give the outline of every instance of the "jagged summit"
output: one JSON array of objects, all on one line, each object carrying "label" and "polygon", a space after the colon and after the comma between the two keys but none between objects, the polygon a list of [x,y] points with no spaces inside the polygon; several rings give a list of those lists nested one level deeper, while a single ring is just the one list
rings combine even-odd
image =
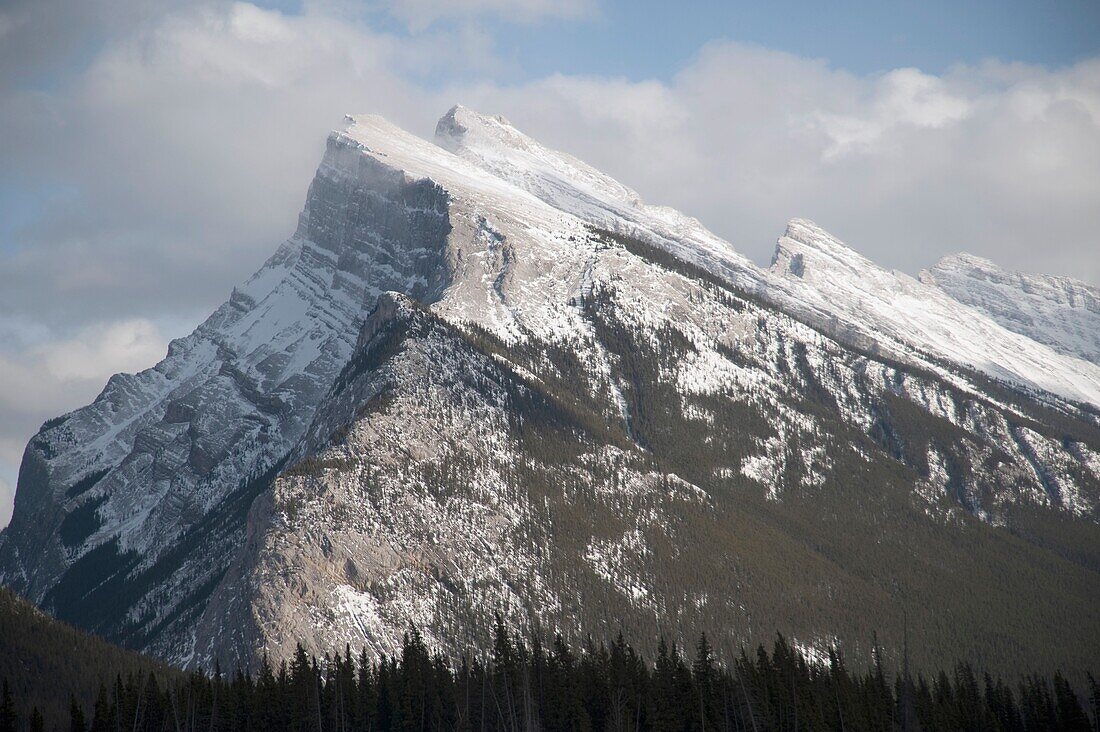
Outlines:
[{"label": "jagged summit", "polygon": [[784,236],[779,238],[767,281],[776,298],[838,337],[909,360],[914,349],[936,359],[965,364],[999,379],[1026,385],[1089,404],[1100,405],[1100,367],[1095,360],[1089,364],[1007,324],[985,310],[960,301],[927,276],[919,279],[880,267],[809,221],[792,219]]},{"label": "jagged summit", "polygon": [[441,119],[436,132],[436,144],[466,161],[531,194],[557,210],[569,213],[593,226],[643,238],[686,259],[719,271],[745,288],[751,288],[756,279],[756,266],[729,243],[713,234],[697,220],[671,208],[645,204],[637,192],[572,155],[546,147],[499,118],[482,115],[462,107],[457,107]]},{"label": "jagged summit", "polygon": [[1093,364],[1100,364],[1100,289],[1069,277],[1032,274],[1005,270],[990,260],[969,254],[955,254],[943,258],[932,267],[920,273],[921,281],[938,288],[956,300],[988,316],[1006,328],[1046,345],[1062,354],[1086,360]]},{"label": "jagged summit", "polygon": [[1100,308],[1100,289],[1083,281],[1067,276],[1030,273],[1005,269],[988,258],[965,252],[960,252],[943,256],[930,268],[922,271],[919,276],[922,280],[935,284],[940,276],[945,278],[951,273],[962,273],[971,278],[1005,283],[1010,281],[1022,289],[1029,288],[1037,289],[1044,286],[1053,291],[1052,295],[1068,306],[1095,310]]},{"label": "jagged summit", "polygon": [[780,247],[784,241],[795,243],[797,246],[811,248],[838,259],[850,260],[862,266],[871,265],[871,261],[842,242],[816,223],[808,219],[798,218],[792,218],[788,222],[780,241]]},{"label": "jagged summit", "polygon": [[457,106],[437,126],[436,143],[470,164],[535,196],[555,210],[568,212],[589,225],[640,237],[682,258],[716,272],[737,286],[756,293],[862,347],[881,349],[906,359],[923,352],[943,361],[960,362],[994,376],[1093,404],[1100,404],[1100,365],[1075,363],[1032,338],[1023,339],[988,314],[971,309],[906,274],[881,268],[809,220],[792,218],[779,242],[770,269],[761,270],[697,221],[675,211],[642,203],[636,193],[574,157],[547,148],[506,123]]},{"label": "jagged summit", "polygon": [[438,145],[492,172],[499,177],[518,184],[521,179],[535,177],[545,184],[556,183],[597,199],[608,199],[626,206],[642,206],[641,198],[636,192],[589,165],[568,154],[548,148],[520,131],[501,116],[486,116],[457,105],[441,118],[436,128],[435,140]]},{"label": "jagged summit", "polygon": [[778,239],[769,269],[773,273],[781,276],[792,275],[800,278],[806,276],[806,268],[807,260],[817,260],[820,267],[844,266],[860,274],[873,272],[876,268],[872,262],[841,242],[815,223],[807,219],[795,218],[789,221],[782,236]]},{"label": "jagged summit", "polygon": [[460,104],[456,104],[439,119],[435,131],[435,140],[440,144],[448,140],[453,140],[458,143],[468,134],[494,126],[510,128],[518,137],[523,135],[502,115],[483,115]]},{"label": "jagged summit", "polygon": [[[931,269],[936,270],[959,269],[976,267],[985,270],[996,270],[1000,269],[993,261],[988,258],[966,252],[958,252],[941,257]],[[923,270],[920,275],[921,280],[930,274],[932,270]]]}]

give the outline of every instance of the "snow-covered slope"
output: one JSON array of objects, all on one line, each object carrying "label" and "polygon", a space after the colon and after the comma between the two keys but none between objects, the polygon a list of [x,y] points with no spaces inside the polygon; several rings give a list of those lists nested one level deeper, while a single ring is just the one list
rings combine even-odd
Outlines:
[{"label": "snow-covered slope", "polygon": [[[374,115],[355,116],[331,136],[294,236],[214,314],[149,372],[114,377],[94,404],[47,423],[26,449],[12,523],[0,538],[0,579],[68,620],[180,662],[226,664],[288,654],[297,640],[318,651],[346,640],[380,653],[392,650],[410,622],[451,652],[483,644],[495,609],[516,626],[591,629],[613,617],[647,629],[668,622],[681,633],[740,624],[751,637],[787,625],[803,636],[856,637],[867,612],[899,615],[887,587],[900,587],[976,629],[982,614],[958,604],[970,583],[1004,606],[1020,593],[1050,598],[1064,616],[1081,617],[1080,598],[1100,583],[1086,568],[1100,542],[1100,436],[1094,412],[1061,399],[1100,404],[1098,367],[1012,332],[932,286],[879,269],[807,222],[791,222],[770,270],[759,269],[688,216],[640,202],[636,194],[581,162],[540,145],[501,120],[456,107],[439,122],[436,144],[410,135]],[[1002,632],[1020,636],[1045,605],[1010,618]],[[955,572],[959,531],[969,531],[970,566]],[[919,542],[930,569],[910,576],[911,542]],[[773,589],[785,586],[805,601],[797,609]],[[994,527],[1019,527],[1036,545]],[[1018,570],[1028,581],[996,584]]]},{"label": "snow-covered slope", "polygon": [[831,331],[838,337],[852,338],[858,346],[878,345],[905,359],[935,368],[928,357],[966,365],[991,376],[1100,406],[1100,365],[1079,363],[1015,333],[1007,326],[901,274],[886,271],[851,250],[809,221],[793,220],[780,240],[771,270],[763,272],[695,220],[669,208],[645,205],[635,192],[571,156],[545,148],[499,117],[487,117],[457,105],[440,120],[436,132],[437,143],[485,170],[598,227],[642,238],[727,278],[734,285],[755,292]]},{"label": "snow-covered slope", "polygon": [[920,280],[939,288],[956,300],[985,314],[1006,328],[1049,346],[1060,353],[1086,360],[1094,364],[1100,363],[1100,290],[1073,278],[1008,271],[987,259],[967,254],[957,254],[945,257],[920,275]]},{"label": "snow-covered slope", "polygon": [[436,128],[435,143],[496,177],[532,194],[556,209],[573,214],[591,225],[617,233],[639,237],[657,244],[690,261],[700,263],[743,286],[752,286],[758,269],[730,244],[713,234],[695,219],[671,208],[645,204],[636,192],[570,155],[547,148],[515,128],[501,116],[489,117],[457,105],[441,118]]},{"label": "snow-covered slope", "polygon": [[809,315],[813,321],[911,362],[932,358],[976,369],[994,377],[1096,406],[1100,404],[1100,365],[1064,354],[1005,327],[981,311],[962,304],[939,289],[902,273],[887,271],[864,258],[809,221],[793,219],[779,242],[772,262],[770,286],[784,294],[780,301]]}]

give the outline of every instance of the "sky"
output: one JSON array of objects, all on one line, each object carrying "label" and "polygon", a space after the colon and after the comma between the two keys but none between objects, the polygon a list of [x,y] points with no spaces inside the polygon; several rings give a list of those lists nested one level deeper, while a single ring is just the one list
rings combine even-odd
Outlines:
[{"label": "sky", "polygon": [[0,0],[0,526],[7,522],[23,447],[43,421],[93,400],[111,373],[147,368],[163,357],[169,339],[186,334],[291,234],[328,131],[339,126],[344,113],[376,112],[425,137],[454,102],[507,118],[540,141],[578,156],[634,188],[649,202],[675,206],[696,217],[758,263],[766,264],[788,218],[809,217],[879,264],[915,274],[949,252],[970,251],[1011,269],[1066,275],[1100,284],[1100,3],[1095,0],[820,3],[802,1],[657,3],[601,0],[425,0],[232,2],[175,0]]}]

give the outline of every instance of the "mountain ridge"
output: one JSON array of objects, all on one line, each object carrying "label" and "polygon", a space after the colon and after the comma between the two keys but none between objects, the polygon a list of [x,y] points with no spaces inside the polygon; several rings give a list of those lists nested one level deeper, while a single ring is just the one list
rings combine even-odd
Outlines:
[{"label": "mountain ridge", "polygon": [[[632,236],[641,237],[681,257],[714,270],[737,287],[758,293],[788,312],[798,312],[820,326],[834,319],[849,326],[836,332],[841,338],[858,330],[862,322],[876,319],[868,307],[859,307],[856,312],[839,310],[833,297],[838,294],[820,288],[808,288],[755,265],[697,221],[671,209],[644,205],[636,193],[570,156],[549,150],[508,124],[456,106],[437,125],[437,144],[558,208],[574,213],[590,224]],[[931,333],[928,323],[913,331],[908,316],[900,314],[875,323],[878,338],[896,340],[900,354],[917,347],[939,358],[961,362],[995,377],[1011,380],[1100,406],[1100,368],[1095,363],[1073,363],[1028,339],[1022,339],[984,314],[943,299],[935,288],[924,288],[908,275],[892,274],[889,284],[915,293],[914,303],[935,308],[939,317],[954,310],[966,314],[953,324],[965,334],[954,338],[948,333]],[[816,249],[865,278],[885,272],[806,219],[792,219],[777,246],[777,256],[787,242]],[[993,364],[983,358],[980,349],[994,349],[1002,364]],[[979,322],[976,328],[967,327],[967,319]],[[874,305],[886,305],[878,295]],[[373,132],[365,128],[364,140]]]},{"label": "mountain ridge", "polygon": [[939,288],[955,299],[988,315],[1006,328],[1036,340],[1062,353],[1094,363],[1100,362],[1100,290],[1073,278],[1048,275],[1038,275],[1007,271],[988,259],[962,253],[941,258],[933,267],[920,272],[919,279]]}]

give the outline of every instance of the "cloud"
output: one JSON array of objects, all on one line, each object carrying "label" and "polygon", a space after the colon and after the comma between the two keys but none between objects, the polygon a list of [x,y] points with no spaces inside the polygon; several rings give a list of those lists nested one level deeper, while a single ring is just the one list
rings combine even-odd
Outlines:
[{"label": "cloud", "polygon": [[442,20],[449,20],[490,16],[514,23],[530,23],[545,19],[558,19],[573,20],[592,15],[597,11],[593,0],[384,0],[381,4],[393,16],[415,30],[422,30]]},{"label": "cloud", "polygon": [[167,344],[153,323],[144,319],[131,319],[114,323],[94,325],[83,329],[74,338],[42,344],[30,352],[39,356],[50,374],[62,381],[78,379],[102,379],[116,372],[129,370],[135,367],[150,366],[165,355]]},{"label": "cloud", "polygon": [[[246,3],[177,6],[148,22],[124,24],[125,31],[112,36],[73,74],[39,88],[0,82],[0,190],[47,191],[32,222],[0,235],[0,402],[0,477],[13,484],[24,444],[44,420],[92,400],[112,371],[145,368],[164,354],[165,334],[181,335],[215,307],[291,233],[327,134],[350,109],[379,109],[405,124],[423,117],[418,101],[426,95],[408,81],[436,67],[483,68],[492,62],[483,38],[467,34],[453,43],[447,31],[401,40],[340,18],[321,15],[287,15]],[[31,4],[14,8],[22,23],[42,30],[44,43],[71,43],[69,31],[40,20]]]},{"label": "cloud", "polygon": [[906,68],[889,72],[877,80],[870,92],[870,100],[855,114],[842,114],[820,111],[810,116],[811,128],[817,127],[832,141],[821,156],[827,161],[854,152],[874,152],[878,143],[890,138],[902,128],[940,129],[961,122],[972,112],[973,104],[967,97],[949,91],[944,80],[921,72],[916,69]]},{"label": "cloud", "polygon": [[76,194],[53,201],[37,222],[13,236],[0,270],[0,313],[30,313],[54,326],[68,321],[72,302],[82,302],[82,317],[99,320],[164,316],[183,308],[211,307],[294,230],[297,213],[327,135],[349,109],[379,109],[404,122],[422,118],[417,100],[425,94],[403,79],[435,64],[461,65],[464,53],[482,64],[485,49],[441,44],[433,50],[429,40],[403,41],[328,17],[290,16],[244,4],[184,8],[103,48],[79,75],[50,91],[10,89],[0,97],[0,183],[27,188],[62,187]]},{"label": "cloud", "polygon": [[[493,36],[478,19],[525,21],[593,13],[589,3],[418,2],[384,6],[395,17],[422,21],[411,33],[385,33],[338,3],[306,3],[301,14],[287,14],[240,2],[68,2],[15,2],[1,11],[6,34],[0,46],[0,207],[5,190],[43,191],[30,222],[0,231],[0,476],[11,482],[24,442],[43,420],[94,398],[110,370],[147,367],[167,337],[181,334],[215,307],[291,233],[327,134],[347,112],[377,111],[418,134],[430,136],[436,118],[456,100],[486,112],[503,114],[532,135],[601,167],[654,202],[676,206],[697,217],[757,261],[766,262],[787,218],[811,217],[883,265],[915,272],[945,254],[965,249],[1013,268],[1069,274],[1100,283],[1100,58],[1057,69],[998,62],[956,67],[938,76],[907,68],[862,76],[832,67],[825,61],[738,43],[712,43],[667,81],[559,75],[523,81],[494,54]],[[70,48],[85,49],[74,64]]]},{"label": "cloud", "polygon": [[129,35],[137,28],[152,22],[184,4],[190,0],[83,0],[75,3],[68,0],[5,0],[0,8],[0,89],[14,84],[31,85],[49,85],[84,61],[95,49],[109,45]]},{"label": "cloud", "polygon": [[0,478],[0,527],[6,526],[10,521],[13,509],[14,493],[14,489],[10,483],[2,478]]},{"label": "cloud", "polygon": [[[144,319],[130,319],[116,322],[90,324],[73,333],[60,337],[38,326],[23,326],[0,321],[0,333],[5,343],[0,351],[0,411],[6,416],[47,414],[53,416],[74,406],[73,397],[79,394],[88,401],[100,391],[108,377],[117,372],[135,372],[153,365],[166,354],[169,338],[183,334],[185,327],[178,323],[170,323],[171,333],[165,334],[163,326]],[[12,458],[12,452],[0,453],[0,458]]]}]

